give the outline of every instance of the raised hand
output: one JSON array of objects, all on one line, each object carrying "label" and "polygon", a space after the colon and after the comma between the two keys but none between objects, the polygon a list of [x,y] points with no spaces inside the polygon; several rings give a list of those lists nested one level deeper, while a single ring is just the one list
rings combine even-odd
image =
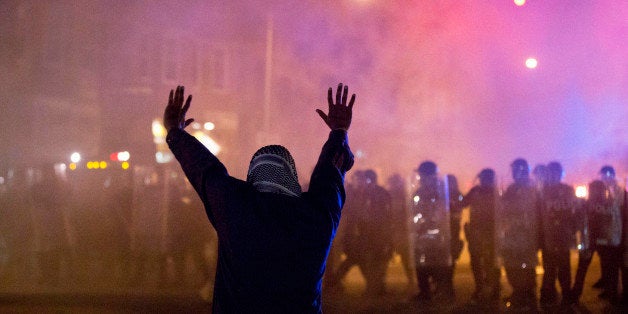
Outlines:
[{"label": "raised hand", "polygon": [[352,110],[356,95],[352,93],[351,99],[347,105],[348,90],[348,86],[343,86],[341,82],[338,86],[335,99],[335,103],[334,105],[332,88],[330,87],[328,91],[328,99],[329,111],[327,115],[321,109],[316,109],[316,111],[319,115],[330,128],[332,130],[342,129],[346,131],[350,126],[352,118]]},{"label": "raised hand", "polygon": [[169,96],[168,104],[165,110],[163,120],[164,126],[167,131],[177,128],[182,130],[195,120],[193,119],[186,119],[185,117],[191,103],[192,95],[189,95],[187,99],[183,105],[184,91],[184,86],[177,86],[176,91],[171,90]]}]

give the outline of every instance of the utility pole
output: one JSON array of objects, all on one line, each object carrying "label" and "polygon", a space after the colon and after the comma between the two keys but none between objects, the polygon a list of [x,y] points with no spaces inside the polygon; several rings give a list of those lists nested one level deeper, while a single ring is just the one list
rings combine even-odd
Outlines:
[{"label": "utility pole", "polygon": [[270,138],[270,118],[271,112],[272,90],[272,78],[273,56],[273,43],[274,23],[272,13],[268,13],[267,19],[266,36],[265,70],[264,87],[263,130],[264,134],[262,140],[267,142]]}]

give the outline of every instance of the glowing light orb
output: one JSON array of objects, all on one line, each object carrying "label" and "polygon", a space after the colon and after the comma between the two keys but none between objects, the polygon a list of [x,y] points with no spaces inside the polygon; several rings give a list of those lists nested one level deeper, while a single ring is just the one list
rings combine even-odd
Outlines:
[{"label": "glowing light orb", "polygon": [[530,69],[533,69],[537,67],[538,66],[538,62],[536,58],[531,57],[525,60],[525,66]]},{"label": "glowing light orb", "polygon": [[130,166],[128,162],[126,161],[125,161],[121,163],[121,168],[125,170],[129,169]]},{"label": "glowing light orb", "polygon": [[104,161],[100,161],[99,166],[100,169],[106,169],[107,167],[107,163]]},{"label": "glowing light orb", "polygon": [[130,158],[130,153],[128,151],[124,151],[122,152],[118,152],[117,155],[117,160],[120,161],[128,161]]},{"label": "glowing light orb", "polygon": [[70,159],[72,163],[76,163],[80,162],[81,158],[81,157],[80,153],[76,152],[75,152],[71,154]]},{"label": "glowing light orb", "polygon": [[208,149],[215,155],[218,155],[219,153],[222,149],[222,147],[210,137],[202,132],[198,131],[191,134],[195,137]]},{"label": "glowing light orb", "polygon": [[205,123],[204,124],[204,129],[210,131],[215,129],[215,124],[211,122],[207,122]]},{"label": "glowing light orb", "polygon": [[588,194],[587,187],[586,185],[578,185],[575,190],[575,193],[576,197],[581,198],[586,198]]},{"label": "glowing light orb", "polygon": [[161,122],[157,120],[153,120],[152,123],[152,132],[155,137],[164,137],[167,135],[167,131]]},{"label": "glowing light orb", "polygon": [[70,163],[69,166],[70,170],[76,170],[77,166],[76,163]]},{"label": "glowing light orb", "polygon": [[526,2],[526,0],[514,0],[515,5],[519,6],[523,6]]}]

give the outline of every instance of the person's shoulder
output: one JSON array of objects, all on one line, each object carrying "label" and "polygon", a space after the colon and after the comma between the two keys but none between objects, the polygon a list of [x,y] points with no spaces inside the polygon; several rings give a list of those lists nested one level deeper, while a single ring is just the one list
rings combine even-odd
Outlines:
[{"label": "person's shoulder", "polygon": [[[564,191],[569,192],[575,191],[573,187],[570,185],[563,183],[561,183],[561,187]],[[575,197],[575,194],[574,195]]]},{"label": "person's shoulder", "polygon": [[482,191],[482,188],[478,185],[476,185],[472,187],[467,194],[466,198],[467,197],[471,197],[474,196],[478,194]]},{"label": "person's shoulder", "polygon": [[384,188],[384,187],[377,185],[376,188],[377,192],[385,195],[390,195],[389,191]]}]

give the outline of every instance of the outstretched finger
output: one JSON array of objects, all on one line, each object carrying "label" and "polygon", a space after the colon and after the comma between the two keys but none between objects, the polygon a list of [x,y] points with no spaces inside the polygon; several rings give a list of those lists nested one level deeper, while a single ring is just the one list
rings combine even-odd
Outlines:
[{"label": "outstretched finger", "polygon": [[184,128],[191,124],[194,120],[195,119],[191,118],[187,120],[184,122]]},{"label": "outstretched finger", "polygon": [[329,87],[328,92],[328,107],[330,110],[333,105],[333,98],[332,93],[333,95],[332,87]]},{"label": "outstretched finger", "polygon": [[339,83],[337,90],[336,97],[336,105],[339,105],[341,102],[342,89],[343,85],[342,83]]},{"label": "outstretched finger", "polygon": [[174,90],[171,89],[168,100],[168,106],[172,106],[174,101]]},{"label": "outstretched finger", "polygon": [[316,109],[316,111],[319,115],[324,121],[327,125],[328,123],[328,117],[322,110],[318,109]]},{"label": "outstretched finger", "polygon": [[186,115],[187,111],[189,108],[191,103],[192,97],[192,95],[189,95],[181,111],[181,115],[184,117]]},{"label": "outstretched finger", "polygon": [[175,89],[174,100],[173,104],[175,105],[175,106],[180,108],[179,102],[181,86],[177,86],[176,91]]},{"label": "outstretched finger", "polygon": [[182,106],[183,105],[184,95],[184,86],[180,86],[180,89],[178,101],[178,106]]},{"label": "outstretched finger", "polygon": [[345,84],[343,93],[342,98],[342,104],[344,107],[347,103],[348,91],[348,85],[347,87]]},{"label": "outstretched finger", "polygon": [[348,107],[350,109],[354,108],[353,107],[356,96],[355,94],[352,94],[352,96],[349,102]]}]

